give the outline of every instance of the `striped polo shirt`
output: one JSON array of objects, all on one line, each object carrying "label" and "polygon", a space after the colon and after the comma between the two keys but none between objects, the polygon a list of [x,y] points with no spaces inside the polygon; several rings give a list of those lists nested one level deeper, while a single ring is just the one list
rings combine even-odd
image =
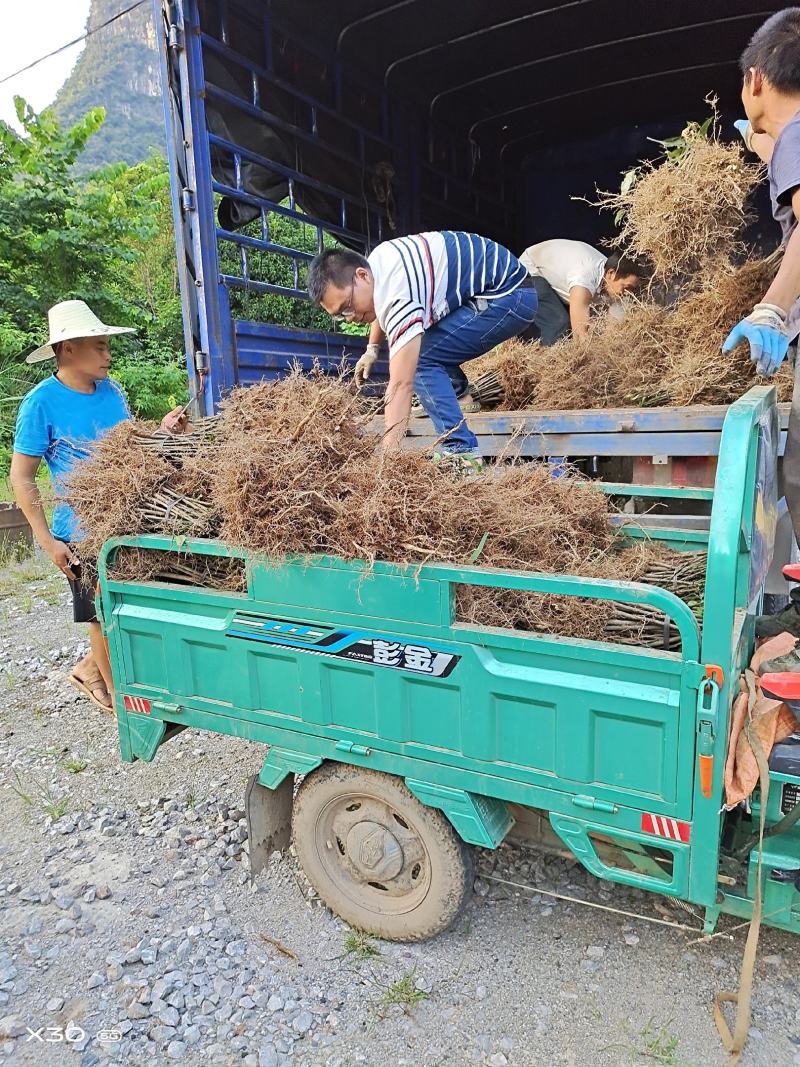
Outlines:
[{"label": "striped polo shirt", "polygon": [[368,258],[374,279],[374,302],[377,320],[388,338],[390,358],[407,343],[472,298],[478,296],[488,300],[505,296],[517,288],[528,276],[527,270],[507,248],[487,238],[460,231],[434,231],[395,239],[379,244]]}]

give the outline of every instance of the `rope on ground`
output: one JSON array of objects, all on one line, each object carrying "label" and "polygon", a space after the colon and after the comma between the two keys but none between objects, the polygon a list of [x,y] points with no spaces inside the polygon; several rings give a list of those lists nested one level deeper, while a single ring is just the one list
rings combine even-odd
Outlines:
[{"label": "rope on ground", "polygon": [[[751,1017],[751,1004],[755,964],[762,917],[762,868],[765,821],[769,790],[769,767],[760,741],[752,727],[751,713],[756,699],[754,673],[747,669],[745,676],[747,682],[749,701],[748,716],[744,725],[744,733],[758,763],[760,786],[760,801],[758,851],[755,889],[751,919],[743,956],[739,988],[737,992],[721,992],[714,997],[714,1018],[724,1046],[730,1054],[729,1067],[736,1067],[747,1040]],[[733,1003],[736,1007],[734,1028],[732,1033],[722,1011],[722,1003]]]},{"label": "rope on ground", "polygon": [[478,874],[484,881],[491,881],[523,889],[535,893],[601,910],[651,923],[695,933],[699,932],[700,928],[681,923],[648,916],[592,901],[585,900],[569,895],[543,889],[493,875]]}]

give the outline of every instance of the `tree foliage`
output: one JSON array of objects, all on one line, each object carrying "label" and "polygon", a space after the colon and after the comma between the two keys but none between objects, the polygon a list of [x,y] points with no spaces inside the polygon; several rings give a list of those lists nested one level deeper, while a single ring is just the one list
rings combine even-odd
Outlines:
[{"label": "tree foliage", "polygon": [[[125,388],[133,411],[144,418],[161,418],[173,398],[181,404],[189,397],[182,352],[184,345],[167,162],[158,154],[134,165],[115,163],[87,173],[78,164],[85,162],[87,145],[104,123],[103,108],[92,108],[70,127],[62,128],[50,109],[38,114],[23,100],[14,99],[22,133],[0,121],[0,476],[8,467],[16,409],[23,394],[51,368],[46,364],[28,367],[23,354],[47,340],[47,308],[64,299],[81,298],[106,322],[136,327],[137,334],[112,338],[113,374]],[[231,307],[237,317],[303,328],[332,329],[328,315],[304,300],[231,288]],[[289,256],[251,248],[247,251],[250,276],[287,288],[306,288],[307,260],[299,261],[296,277]],[[269,238],[275,245],[313,254],[317,251],[317,229],[273,211],[269,218]],[[241,275],[242,251],[233,242],[220,241],[220,268],[223,274]],[[258,220],[241,232],[262,236]],[[346,332],[361,333],[364,327],[351,326]]]},{"label": "tree foliage", "polygon": [[37,115],[20,97],[15,102],[21,133],[0,121],[0,469],[7,464],[16,407],[21,396],[49,367],[27,367],[23,353],[46,340],[48,308],[62,299],[83,298],[104,321],[138,327],[136,336],[114,339],[116,373],[128,386],[131,405],[139,411],[138,392],[142,397],[142,414],[152,415],[155,392],[164,387],[162,415],[168,395],[187,392],[180,375],[183,342],[172,233],[168,174],[165,161],[157,155],[138,165],[113,164],[81,178],[74,165],[104,120],[103,108],[92,109],[71,127],[63,130],[49,110]]}]

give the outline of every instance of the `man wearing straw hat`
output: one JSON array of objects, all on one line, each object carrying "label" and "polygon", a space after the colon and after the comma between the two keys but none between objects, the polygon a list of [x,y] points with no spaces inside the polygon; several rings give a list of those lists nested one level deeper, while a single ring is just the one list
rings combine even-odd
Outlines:
[{"label": "man wearing straw hat", "polygon": [[[28,364],[55,359],[54,373],[32,389],[23,400],[18,411],[10,476],[16,500],[31,525],[36,540],[55,565],[65,574],[72,592],[74,622],[88,623],[91,653],[76,665],[68,680],[103,711],[113,711],[111,668],[94,607],[94,583],[92,574],[81,573],[81,565],[73,544],[80,537],[75,514],[64,501],[57,504],[50,529],[35,479],[43,458],[57,493],[76,463],[87,456],[91,444],[114,426],[132,416],[121,388],[108,377],[111,360],[108,336],[134,332],[132,328],[105,325],[82,300],[67,300],[55,305],[48,311],[49,340],[26,358]],[[161,428],[173,433],[185,430],[187,418],[178,407],[162,419]]]}]

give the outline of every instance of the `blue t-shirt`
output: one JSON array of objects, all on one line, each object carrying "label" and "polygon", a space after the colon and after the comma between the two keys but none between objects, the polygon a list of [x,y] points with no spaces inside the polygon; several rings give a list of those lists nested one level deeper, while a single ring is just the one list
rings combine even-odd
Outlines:
[{"label": "blue t-shirt", "polygon": [[[93,443],[110,429],[131,416],[125,396],[117,383],[108,379],[96,381],[95,391],[90,394],[77,391],[65,385],[53,374],[35,387],[25,396],[18,410],[13,450],[25,455],[44,458],[57,494],[63,490],[63,480],[79,460],[86,458]],[[67,542],[75,539],[79,533],[76,515],[63,501],[55,507],[51,532],[55,538]]]}]

